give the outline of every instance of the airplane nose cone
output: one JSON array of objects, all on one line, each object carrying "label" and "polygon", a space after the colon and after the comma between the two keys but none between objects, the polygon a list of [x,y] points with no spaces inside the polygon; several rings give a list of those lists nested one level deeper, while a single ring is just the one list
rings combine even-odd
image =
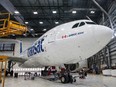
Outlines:
[{"label": "airplane nose cone", "polygon": [[108,44],[111,39],[112,39],[113,32],[114,31],[109,28],[105,26],[97,26],[94,30],[94,35],[96,40],[99,45],[99,46],[103,47]]}]

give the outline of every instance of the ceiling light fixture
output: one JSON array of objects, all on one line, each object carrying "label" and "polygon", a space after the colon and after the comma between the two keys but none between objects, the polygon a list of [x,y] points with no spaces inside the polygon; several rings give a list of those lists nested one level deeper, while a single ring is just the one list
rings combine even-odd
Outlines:
[{"label": "ceiling light fixture", "polygon": [[14,11],[15,14],[19,14],[19,11]]},{"label": "ceiling light fixture", "polygon": [[72,11],[73,15],[74,14],[78,13],[76,11]]},{"label": "ceiling light fixture", "polygon": [[34,11],[33,14],[38,14],[38,12],[36,11]]},{"label": "ceiling light fixture", "polygon": [[55,24],[59,24],[59,22],[55,22]]},{"label": "ceiling light fixture", "polygon": [[48,29],[43,29],[43,31],[46,31]]},{"label": "ceiling light fixture", "polygon": [[25,24],[28,24],[28,22],[25,22]]},{"label": "ceiling light fixture", "polygon": [[91,14],[94,14],[96,12],[94,11],[90,11]]},{"label": "ceiling light fixture", "polygon": [[56,11],[52,11],[53,14],[56,14],[58,12]]},{"label": "ceiling light fixture", "polygon": [[43,24],[43,22],[38,22],[41,24]]}]

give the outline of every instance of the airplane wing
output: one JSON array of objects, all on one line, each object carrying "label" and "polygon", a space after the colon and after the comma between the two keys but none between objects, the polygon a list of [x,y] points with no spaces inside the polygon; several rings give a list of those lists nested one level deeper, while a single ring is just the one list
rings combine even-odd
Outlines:
[{"label": "airplane wing", "polygon": [[15,62],[24,63],[26,60],[27,62],[27,59],[20,57],[8,57],[8,59]]}]

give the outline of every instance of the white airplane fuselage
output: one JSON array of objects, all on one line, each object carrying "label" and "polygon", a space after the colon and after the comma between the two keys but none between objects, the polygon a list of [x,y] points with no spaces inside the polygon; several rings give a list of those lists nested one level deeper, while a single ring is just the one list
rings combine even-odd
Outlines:
[{"label": "white airplane fuselage", "polygon": [[[112,37],[112,33],[113,33],[111,29],[107,27],[102,25],[92,24],[93,22],[89,20],[79,20],[77,21],[69,22],[58,26],[50,30],[39,38],[37,41],[35,41],[33,45],[22,53],[22,56],[28,59],[23,65],[22,63],[22,67],[33,67],[50,66],[55,66],[65,64],[77,63],[77,62],[81,61],[90,57],[99,51],[105,46],[108,44]],[[73,28],[73,27],[76,23],[80,23],[79,24],[78,26]],[[81,26],[79,26],[81,22],[83,22],[85,23]]]}]

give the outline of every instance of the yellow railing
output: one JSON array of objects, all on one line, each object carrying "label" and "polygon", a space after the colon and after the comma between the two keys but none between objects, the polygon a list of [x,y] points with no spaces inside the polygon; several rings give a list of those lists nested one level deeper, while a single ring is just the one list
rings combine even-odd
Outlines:
[{"label": "yellow railing", "polygon": [[24,25],[18,22],[10,20],[10,14],[8,13],[1,13],[0,16],[5,16],[8,18],[4,18],[0,19],[0,37],[2,37],[14,34],[17,35],[21,35],[27,32],[28,31],[27,26]]},{"label": "yellow railing", "polygon": [[[0,82],[2,85],[2,87],[4,87],[5,80],[6,74],[6,69],[8,58],[7,56],[1,56],[0,54]],[[5,72],[2,71],[3,69],[4,71]],[[3,75],[1,74],[4,73]],[[3,63],[4,63],[4,64],[3,65]]]}]

